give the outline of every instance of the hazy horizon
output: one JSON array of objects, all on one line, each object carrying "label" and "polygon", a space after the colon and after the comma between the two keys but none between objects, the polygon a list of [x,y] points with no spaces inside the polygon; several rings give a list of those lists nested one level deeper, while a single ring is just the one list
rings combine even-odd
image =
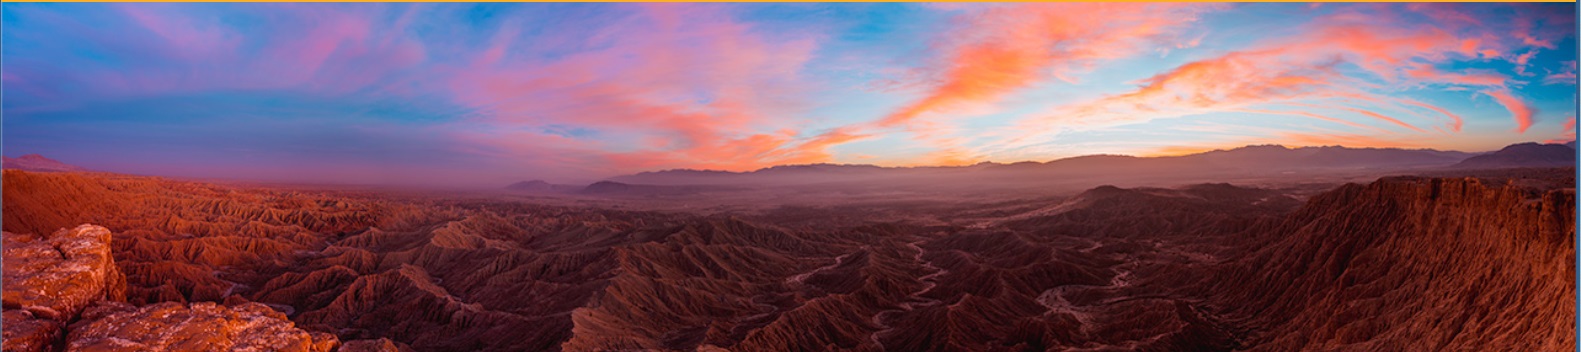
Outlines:
[{"label": "hazy horizon", "polygon": [[[526,176],[510,182],[544,181],[551,184],[564,185],[581,185],[613,180],[626,176],[682,171],[713,172],[735,174],[748,174],[760,171],[783,167],[828,165],[861,167],[868,166],[887,169],[930,168],[965,168],[984,164],[999,165],[1009,165],[1022,162],[1000,162],[988,160],[971,165],[930,165],[886,166],[870,164],[844,163],[814,163],[770,165],[755,169],[734,171],[730,170],[685,168],[641,170],[623,174],[616,174],[584,179],[549,179]],[[237,177],[214,177],[150,174],[133,174],[143,176],[166,177],[204,181],[220,181],[275,183],[284,184],[369,186],[394,185],[390,183],[370,182],[366,180],[319,181],[311,178],[295,179],[277,179]],[[1022,161],[1024,162],[1045,163],[1080,157],[1103,156],[1113,156],[1145,158],[1175,157],[1197,155],[1212,151],[1227,151],[1241,148],[1275,146],[1293,150],[1304,148],[1396,149],[1407,150],[1430,150],[1435,151],[1474,154],[1495,153],[1498,149],[1483,151],[1462,151],[1425,148],[1414,149],[1410,148],[1371,147],[1361,148],[1338,145],[1295,147],[1273,144],[1262,144],[1172,155],[1092,154],[1066,157],[1048,160]],[[425,185],[466,189],[493,189],[505,184],[497,182],[464,184],[438,184],[423,182],[405,184],[408,185]],[[5,158],[13,159],[28,155],[37,155],[71,166],[82,167],[90,171],[115,173],[117,171],[97,169],[89,165],[80,165],[51,158],[47,155],[32,153],[21,153],[13,155],[7,151]],[[1555,144],[1564,144],[1556,141],[1531,141],[1522,143]]]},{"label": "hazy horizon", "polygon": [[1576,74],[1574,4],[378,4],[6,4],[4,10],[4,149],[8,155],[36,154],[104,171],[179,177],[341,183],[380,181],[487,185],[537,179],[568,183],[667,169],[749,171],[774,166],[824,163],[890,166],[943,166],[1052,160],[1083,155],[1177,155],[1258,144],[1492,151],[1513,143],[1573,141]]}]

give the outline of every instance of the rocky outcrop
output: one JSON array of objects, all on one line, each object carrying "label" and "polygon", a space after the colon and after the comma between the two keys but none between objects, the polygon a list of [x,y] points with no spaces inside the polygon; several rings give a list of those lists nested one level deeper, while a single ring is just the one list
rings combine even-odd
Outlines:
[{"label": "rocky outcrop", "polygon": [[4,310],[3,333],[3,350],[10,352],[31,352],[52,350],[59,341],[63,333],[63,323],[55,320],[35,317],[30,312],[23,310],[8,310]]},{"label": "rocky outcrop", "polygon": [[38,317],[63,321],[75,316],[91,303],[100,300],[124,300],[125,279],[111,256],[111,232],[103,227],[85,224],[69,230],[63,229],[47,237],[4,232],[4,306],[8,309],[24,309]]},{"label": "rocky outcrop", "polygon": [[335,350],[340,344],[334,335],[322,333],[309,333],[297,328],[281,313],[262,304],[246,303],[230,307],[207,302],[188,304],[166,302],[138,308],[125,304],[113,303],[97,306],[84,316],[84,320],[71,326],[67,344],[67,350],[86,351],[281,351],[326,352]]},{"label": "rocky outcrop", "polygon": [[111,232],[105,228],[92,225],[82,225],[72,229],[63,229],[48,236],[38,236],[29,234],[3,233],[4,257],[4,351],[46,351],[60,339],[63,325],[73,320],[89,305],[99,300],[124,300],[125,278],[118,269],[111,255]]},{"label": "rocky outcrop", "polygon": [[1515,182],[1489,184],[1477,178],[1401,178],[1386,178],[1367,185],[1347,185],[1313,198],[1307,205],[1275,227],[1260,233],[1274,239],[1224,268],[1223,274],[1206,283],[1225,317],[1249,331],[1246,342],[1254,350],[1502,350],[1553,351],[1574,349],[1575,201],[1575,189],[1530,189],[1514,186]]},{"label": "rocky outcrop", "polygon": [[352,198],[254,188],[243,189],[207,184],[105,174],[43,173],[4,169],[4,229],[20,233],[43,233],[83,223],[92,223],[118,230],[112,254],[127,278],[126,302],[141,305],[163,302],[222,301],[266,284],[297,264],[299,254],[325,252],[326,240],[338,234],[378,227],[401,229],[409,223],[426,223],[455,214],[439,209],[420,209]]},{"label": "rocky outcrop", "polygon": [[409,352],[414,351],[410,346],[384,338],[377,339],[357,340],[345,342],[336,352]]},{"label": "rocky outcrop", "polygon": [[331,351],[339,344],[333,335],[306,332],[297,328],[282,314],[260,304],[250,303],[228,308],[209,303],[186,304],[170,302],[139,308],[124,302],[125,278],[112,257],[110,231],[104,227],[85,224],[72,229],[62,229],[47,237],[4,232],[4,351],[56,351],[65,335],[68,350],[121,351],[206,350]]}]

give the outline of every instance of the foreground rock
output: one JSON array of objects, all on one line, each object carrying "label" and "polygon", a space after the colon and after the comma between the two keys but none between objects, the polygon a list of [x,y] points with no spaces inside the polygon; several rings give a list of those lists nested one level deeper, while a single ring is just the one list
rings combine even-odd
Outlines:
[{"label": "foreground rock", "polygon": [[138,308],[119,303],[111,303],[95,307],[85,314],[82,321],[70,327],[67,350],[120,351],[332,351],[340,344],[334,336],[323,333],[309,333],[295,327],[285,315],[262,304],[247,303],[229,307],[207,302],[187,304],[168,302]]},{"label": "foreground rock", "polygon": [[110,252],[111,231],[103,227],[92,225],[82,225],[74,229],[57,231],[53,236],[44,237],[21,234],[4,233],[4,305],[6,309],[24,309],[36,317],[60,320],[66,320],[76,315],[91,303],[102,299],[123,300],[125,279],[116,266]]},{"label": "foreground rock", "polygon": [[9,352],[26,352],[51,350],[53,345],[60,339],[62,332],[62,323],[48,319],[36,318],[28,312],[23,310],[4,310],[4,317],[3,350]]},{"label": "foreground rock", "polygon": [[124,300],[125,279],[112,259],[110,246],[111,232],[103,227],[91,225],[82,225],[70,230],[63,229],[49,236],[39,236],[28,234],[3,233],[4,257],[3,275],[4,279],[4,351],[45,351],[60,340],[63,325],[76,317],[92,302],[103,300]]},{"label": "foreground rock", "polygon": [[410,352],[414,350],[407,345],[384,338],[379,339],[357,340],[345,342],[336,352]]},{"label": "foreground rock", "polygon": [[1223,293],[1216,297],[1224,318],[1251,332],[1241,340],[1253,351],[1343,350],[1574,351],[1575,290],[1571,280],[1574,276],[1576,194],[1574,188],[1528,189],[1513,181],[1493,183],[1474,178],[1391,177],[1366,185],[1346,185],[1312,198],[1308,204],[1265,233],[1270,243],[1258,246],[1244,260],[1226,265],[1224,275],[1207,282]]}]

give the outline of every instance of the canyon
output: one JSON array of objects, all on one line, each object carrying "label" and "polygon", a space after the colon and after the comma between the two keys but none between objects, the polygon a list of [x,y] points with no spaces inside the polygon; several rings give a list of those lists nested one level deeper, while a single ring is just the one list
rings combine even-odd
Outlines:
[{"label": "canyon", "polygon": [[[856,192],[796,196],[794,189],[743,191],[740,185],[676,188],[612,182],[566,196],[522,195],[556,186],[533,181],[495,192],[437,193],[213,183],[92,172],[4,170],[5,292],[5,351],[77,350],[530,351],[694,350],[699,351],[817,351],[1544,350],[1573,350],[1575,210],[1574,168],[1557,168],[1447,169],[1320,182],[1303,179],[1081,187],[1074,190],[976,197]],[[743,194],[707,204],[696,190]],[[225,330],[224,339],[201,339],[203,328]]]}]

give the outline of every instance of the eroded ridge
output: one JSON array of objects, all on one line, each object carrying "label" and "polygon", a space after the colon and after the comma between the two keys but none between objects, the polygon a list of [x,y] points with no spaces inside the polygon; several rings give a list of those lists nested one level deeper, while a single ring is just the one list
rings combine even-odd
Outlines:
[{"label": "eroded ridge", "polygon": [[[7,341],[70,342],[127,340],[150,346],[175,346],[174,336],[141,336],[130,322],[146,317],[180,332],[188,321],[159,321],[164,314],[220,323],[270,322],[233,331],[274,331],[265,342],[224,341],[229,344],[315,350],[346,341],[341,350],[497,351],[526,350],[936,351],[1037,350],[1567,349],[1575,345],[1566,325],[1574,317],[1573,288],[1564,284],[1573,273],[1574,191],[1555,182],[1456,177],[1390,178],[1313,193],[1213,184],[1163,188],[1098,187],[1068,197],[1019,201],[983,212],[970,207],[889,205],[886,214],[909,212],[916,216],[823,224],[814,220],[823,210],[842,217],[849,207],[716,215],[539,205],[515,199],[273,189],[97,174],[5,172],[5,227],[23,233],[92,221],[117,230],[115,240],[97,240],[105,270],[82,301],[12,303],[12,261],[74,259],[47,237],[7,234]],[[91,303],[119,300],[111,267],[125,272],[125,303]],[[39,339],[10,338],[27,329],[52,332]],[[958,222],[923,221],[965,212],[975,214]],[[85,304],[113,313],[78,314]],[[93,228],[70,236],[102,238]]]}]

